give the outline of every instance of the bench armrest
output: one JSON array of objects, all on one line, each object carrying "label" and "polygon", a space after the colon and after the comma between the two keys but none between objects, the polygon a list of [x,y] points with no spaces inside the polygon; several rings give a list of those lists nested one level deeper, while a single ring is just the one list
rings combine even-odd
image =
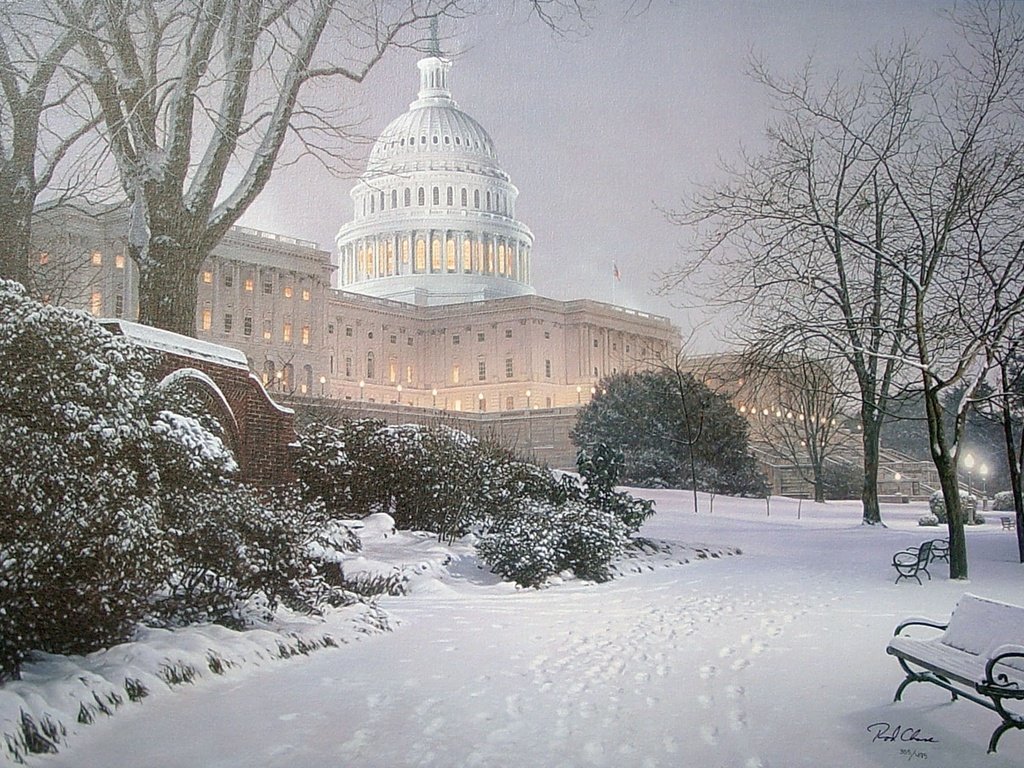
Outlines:
[{"label": "bench armrest", "polygon": [[[1024,659],[1024,646],[1013,644],[1004,644],[994,650],[986,664],[985,673],[987,683],[1019,689],[1020,685],[1015,682],[1011,682],[1005,673],[994,674],[994,669],[1006,659]],[[1014,667],[1021,677],[1024,677],[1024,672],[1021,672]]]},{"label": "bench armrest", "polygon": [[911,617],[901,622],[896,628],[893,634],[897,636],[906,628],[910,626],[923,626],[937,629],[944,630],[948,627],[948,623],[941,623],[927,618],[917,617]]}]

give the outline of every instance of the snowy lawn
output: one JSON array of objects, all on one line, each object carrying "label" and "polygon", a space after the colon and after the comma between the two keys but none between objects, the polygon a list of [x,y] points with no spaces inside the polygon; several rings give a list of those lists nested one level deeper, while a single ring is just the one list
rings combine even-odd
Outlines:
[{"label": "snowy lawn", "polygon": [[[688,565],[661,563],[601,585],[568,581],[540,590],[520,590],[495,582],[460,549],[445,571],[430,569],[412,582],[412,595],[382,600],[397,630],[236,675],[211,676],[75,729],[61,755],[29,758],[32,765],[113,768],[117,766],[309,766],[343,768],[417,766],[670,766],[790,768],[796,766],[1024,766],[1024,731],[1006,733],[997,755],[985,755],[989,736],[1000,720],[994,713],[928,685],[911,685],[900,704],[891,702],[903,672],[884,649],[898,621],[912,615],[946,619],[964,591],[1021,604],[1024,568],[1016,562],[1015,538],[994,523],[968,530],[971,583],[949,582],[943,564],[934,565],[932,582],[894,584],[893,552],[945,534],[943,528],[918,528],[924,505],[886,505],[887,530],[861,527],[857,503],[803,504],[799,521],[796,501],[773,499],[769,518],[763,501],[717,498],[711,515],[706,496],[694,515],[688,493],[651,492],[658,510],[642,532],[651,537],[707,546],[717,553],[738,546],[743,555],[700,558],[690,549]],[[876,738],[879,722],[902,727],[924,741],[894,742]],[[434,541],[399,537],[411,550],[435,548]]]}]

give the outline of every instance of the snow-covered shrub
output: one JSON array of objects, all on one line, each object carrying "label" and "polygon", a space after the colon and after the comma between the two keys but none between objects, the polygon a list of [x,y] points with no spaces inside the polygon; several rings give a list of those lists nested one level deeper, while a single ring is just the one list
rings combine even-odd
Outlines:
[{"label": "snow-covered shrub", "polygon": [[177,499],[166,506],[165,521],[170,563],[166,583],[153,603],[153,619],[170,626],[209,621],[236,628],[268,618],[280,602],[295,608],[312,608],[321,586],[311,570],[310,545],[324,529],[326,520],[322,503],[307,504],[291,494],[263,495],[243,485],[230,482]]},{"label": "snow-covered shrub", "polygon": [[614,490],[624,466],[623,455],[601,442],[591,453],[582,448],[577,454],[577,464],[579,471],[585,482],[585,500],[590,506],[613,514],[625,528],[628,534],[635,534],[642,524],[653,512],[653,505],[650,501],[637,499],[626,493]]},{"label": "snow-covered shrub", "polygon": [[938,526],[940,521],[938,517],[934,515],[926,515],[919,518],[918,523],[919,526]]},{"label": "snow-covered shrub", "polygon": [[[946,524],[948,520],[944,498],[941,490],[937,490],[930,495],[929,500],[929,507],[933,515],[936,516],[941,524]],[[961,507],[964,512],[966,520],[967,511],[971,508],[977,509],[977,498],[961,489],[960,494]]]},{"label": "snow-covered shrub", "polygon": [[1001,491],[994,495],[992,507],[993,511],[1014,511],[1014,503],[1012,491]]},{"label": "snow-covered shrub", "polygon": [[0,284],[0,362],[6,374],[0,390],[0,678],[15,676],[27,650],[36,649],[57,653],[81,653],[125,639],[146,608],[146,599],[159,581],[166,554],[160,533],[159,474],[152,452],[146,374],[152,358],[128,340],[109,333],[83,313],[37,303],[28,298],[19,284],[4,282]]},{"label": "snow-covered shrub", "polygon": [[477,544],[477,550],[481,559],[497,574],[514,581],[523,586],[538,586],[551,576],[563,570],[565,559],[560,528],[559,507],[550,504],[531,502],[522,505],[487,533],[481,537]]},{"label": "snow-covered shrub", "polygon": [[566,491],[550,471],[522,461],[508,451],[493,446],[444,425],[426,426],[416,425],[386,426],[382,421],[348,421],[334,427],[313,424],[301,435],[299,456],[296,465],[301,491],[307,499],[322,499],[332,517],[362,517],[382,511],[391,514],[400,528],[433,532],[450,540],[477,526],[483,526],[521,499],[565,500]]},{"label": "snow-covered shrub", "polygon": [[608,567],[613,559],[620,555],[629,539],[628,529],[612,511],[593,507],[584,501],[570,500],[560,504],[529,500],[521,503],[494,524],[477,542],[478,554],[492,571],[523,586],[537,586],[553,575],[568,570],[580,577],[602,581],[608,578]]},{"label": "snow-covered shrub", "polygon": [[381,443],[380,434],[386,425],[382,420],[346,420],[337,426],[313,424],[306,428],[300,436],[295,466],[301,492],[305,498],[322,500],[331,518],[360,518],[376,512],[388,511],[390,504],[389,482],[393,472],[390,457]]}]

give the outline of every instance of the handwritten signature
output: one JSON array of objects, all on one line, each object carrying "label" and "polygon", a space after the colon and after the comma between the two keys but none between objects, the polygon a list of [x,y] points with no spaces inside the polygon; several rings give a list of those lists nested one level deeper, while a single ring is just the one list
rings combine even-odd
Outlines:
[{"label": "handwritten signature", "polygon": [[920,728],[912,728],[901,725],[895,725],[885,722],[877,722],[868,726],[866,730],[873,735],[872,742],[929,743],[939,743],[934,737],[922,736]]}]

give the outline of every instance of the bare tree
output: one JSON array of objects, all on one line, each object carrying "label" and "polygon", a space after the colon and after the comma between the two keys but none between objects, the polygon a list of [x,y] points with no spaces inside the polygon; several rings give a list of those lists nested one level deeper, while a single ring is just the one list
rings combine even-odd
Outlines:
[{"label": "bare tree", "polygon": [[[699,247],[675,268],[661,275],[662,291],[674,292],[692,283],[702,287],[710,298],[739,309],[748,346],[778,360],[795,349],[813,349],[820,359],[841,363],[853,374],[859,397],[864,461],[863,520],[869,524],[881,523],[877,492],[881,429],[900,370],[900,338],[909,304],[906,286],[876,251],[885,250],[895,233],[891,224],[892,189],[885,176],[885,160],[902,152],[916,121],[914,106],[926,97],[935,78],[933,68],[918,62],[908,45],[870,56],[861,79],[848,86],[838,76],[818,87],[810,64],[793,79],[778,79],[757,63],[752,73],[773,98],[777,116],[767,128],[768,149],[760,156],[744,155],[736,166],[725,167],[726,182],[706,188],[682,209],[669,214],[672,221],[695,230]],[[867,248],[838,236],[838,230],[856,232]]]},{"label": "bare tree", "polygon": [[311,92],[318,83],[344,80],[359,84],[391,47],[417,43],[415,32],[426,18],[457,11],[456,1],[340,3],[336,0],[178,0],[158,3],[153,0],[55,0],[62,23],[74,34],[85,62],[82,68],[103,116],[105,135],[131,210],[127,246],[139,269],[140,321],[186,334],[194,333],[198,272],[205,257],[265,187],[289,135],[306,151],[329,153],[346,139],[346,119],[317,103]]},{"label": "bare tree", "polygon": [[[993,352],[1005,341],[1024,308],[1024,223],[1019,215],[1024,199],[1024,128],[1020,106],[1024,92],[1024,22],[1017,6],[987,1],[952,19],[963,39],[961,48],[936,64],[922,64],[907,45],[869,61],[866,80],[851,91],[832,83],[819,98],[807,85],[807,77],[774,88],[784,108],[782,127],[772,127],[773,147],[766,157],[749,161],[738,185],[709,196],[683,221],[723,221],[704,253],[716,253],[726,242],[746,245],[740,265],[762,291],[758,303],[779,306],[750,310],[769,339],[824,342],[851,365],[860,386],[867,480],[872,446],[877,452],[877,433],[895,377],[915,372],[924,396],[931,451],[949,515],[950,578],[967,578],[967,560],[957,476],[957,459],[969,405],[992,364]],[[960,391],[952,431],[943,422],[943,395]],[[766,253],[784,263],[781,270]],[[749,288],[746,278],[732,281]]]},{"label": "bare tree", "polygon": [[813,487],[815,502],[825,501],[826,471],[842,444],[841,423],[843,398],[830,363],[812,358],[802,351],[782,356],[774,355],[768,356],[759,348],[753,348],[743,356],[746,387],[758,406],[748,406],[761,411],[755,419],[760,438],[771,445],[774,451],[798,470],[802,480]]},{"label": "bare tree", "polygon": [[97,125],[98,119],[91,111],[88,101],[82,98],[82,83],[70,75],[65,65],[74,45],[75,35],[39,14],[39,3],[19,2],[0,4],[0,277],[16,280],[31,288],[33,273],[31,266],[32,219],[37,197],[52,184],[60,165],[77,142]]}]

